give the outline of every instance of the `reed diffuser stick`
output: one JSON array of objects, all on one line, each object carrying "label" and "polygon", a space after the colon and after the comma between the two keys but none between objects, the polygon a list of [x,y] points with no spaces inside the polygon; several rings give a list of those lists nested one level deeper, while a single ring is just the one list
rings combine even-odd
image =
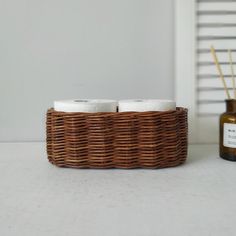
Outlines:
[{"label": "reed diffuser stick", "polygon": [[234,95],[234,99],[236,99],[236,95],[235,80],[235,76],[234,69],[233,65],[232,54],[231,50],[228,50],[230,65],[232,78],[232,82]]},{"label": "reed diffuser stick", "polygon": [[228,89],[226,84],[225,79],[220,66],[215,50],[213,46],[211,46],[211,53],[213,57],[215,65],[216,65],[218,72],[220,76],[220,78],[222,81],[224,89],[226,93],[228,99],[231,99]]}]

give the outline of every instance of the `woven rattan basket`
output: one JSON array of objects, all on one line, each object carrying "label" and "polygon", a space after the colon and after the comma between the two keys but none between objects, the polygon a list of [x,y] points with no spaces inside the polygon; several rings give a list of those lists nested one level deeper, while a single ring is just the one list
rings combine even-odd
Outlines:
[{"label": "woven rattan basket", "polygon": [[160,168],[177,166],[181,164],[186,160],[187,154],[187,135],[188,131],[187,120],[187,109],[183,108],[178,108],[174,111],[160,112],[120,112],[114,113],[72,113],[58,112],[53,109],[49,109],[47,113],[47,150],[48,158],[51,163],[61,167],[88,168]]}]

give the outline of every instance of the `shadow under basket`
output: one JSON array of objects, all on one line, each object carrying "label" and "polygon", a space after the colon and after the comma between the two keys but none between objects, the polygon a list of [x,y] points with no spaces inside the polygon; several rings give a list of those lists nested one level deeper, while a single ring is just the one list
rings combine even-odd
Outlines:
[{"label": "shadow under basket", "polygon": [[140,112],[94,113],[74,113],[58,112],[52,109],[47,110],[47,120],[46,124],[47,134],[47,152],[49,161],[53,164],[60,167],[89,168],[161,168],[177,166],[185,162],[187,155],[187,149],[188,143],[187,138],[188,134],[187,109],[178,107],[175,111],[157,112]]}]

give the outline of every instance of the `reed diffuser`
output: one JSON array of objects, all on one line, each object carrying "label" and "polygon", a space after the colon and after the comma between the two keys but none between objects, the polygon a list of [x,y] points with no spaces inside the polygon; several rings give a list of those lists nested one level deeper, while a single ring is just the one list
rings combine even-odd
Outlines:
[{"label": "reed diffuser", "polygon": [[231,50],[228,51],[230,68],[231,68],[233,93],[233,98],[231,98],[222,70],[216,54],[216,52],[213,46],[211,46],[211,53],[213,57],[219,76],[223,84],[224,89],[226,93],[227,99],[225,100],[226,106],[226,112],[222,113],[220,116],[220,121],[219,119],[220,127],[219,126],[220,133],[219,138],[220,136],[219,145],[219,154],[221,158],[231,161],[236,161],[236,99],[235,78],[232,56]]}]

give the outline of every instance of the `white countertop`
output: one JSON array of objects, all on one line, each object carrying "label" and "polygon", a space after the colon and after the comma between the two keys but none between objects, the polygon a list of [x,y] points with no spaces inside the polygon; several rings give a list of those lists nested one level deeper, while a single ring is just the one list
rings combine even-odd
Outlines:
[{"label": "white countertop", "polygon": [[218,147],[214,145],[196,145],[190,146],[188,161],[183,165],[175,168],[152,170],[137,169],[133,170],[86,170],[58,168],[47,162],[44,143],[1,143],[0,148],[0,236],[7,236],[15,235],[20,236],[75,236],[149,236],[160,235],[203,236],[207,235],[220,236],[236,235],[236,163],[223,160],[218,157]]}]

